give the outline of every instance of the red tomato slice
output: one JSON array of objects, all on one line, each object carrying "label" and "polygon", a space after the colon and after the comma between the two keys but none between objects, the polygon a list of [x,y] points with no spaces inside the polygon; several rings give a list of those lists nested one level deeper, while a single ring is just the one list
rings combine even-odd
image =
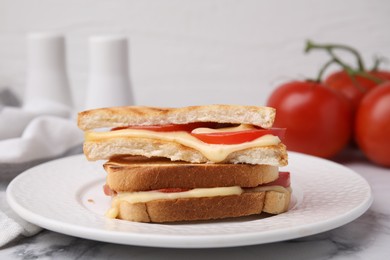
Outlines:
[{"label": "red tomato slice", "polygon": [[[191,133],[191,135],[206,143],[213,144],[237,144],[251,141],[265,135],[269,134],[277,136],[281,139],[283,139],[285,134],[285,128],[272,128],[268,129],[258,129],[238,131],[231,132],[211,133],[203,133],[201,134]],[[218,123],[208,122],[194,122],[196,123],[182,124],[154,125],[146,126],[131,126],[117,127],[112,129],[112,131],[127,129],[132,129],[147,130],[159,132],[169,132],[182,131],[191,132],[193,129],[203,127],[210,128],[214,128],[218,126]]]},{"label": "red tomato slice", "polygon": [[111,189],[106,183],[103,187],[104,194],[108,196],[111,196],[116,194],[116,192]]},{"label": "red tomato slice", "polygon": [[238,144],[251,141],[256,139],[262,136],[270,134],[277,136],[282,140],[284,137],[286,129],[284,128],[271,128],[269,129],[258,129],[239,131],[230,132],[210,133],[203,133],[201,134],[191,133],[191,135],[206,143],[213,144]]},{"label": "red tomato slice", "polygon": [[196,123],[181,124],[177,124],[157,125],[137,126],[131,126],[117,127],[110,130],[114,131],[116,130],[131,129],[148,130],[152,131],[163,132],[169,132],[182,131],[191,132],[193,129],[201,127],[211,127],[216,124],[215,123],[203,122],[194,122]]},{"label": "red tomato slice", "polygon": [[290,179],[290,173],[288,172],[279,172],[279,178],[274,181],[263,185],[264,186],[275,186],[290,187],[291,184]]}]

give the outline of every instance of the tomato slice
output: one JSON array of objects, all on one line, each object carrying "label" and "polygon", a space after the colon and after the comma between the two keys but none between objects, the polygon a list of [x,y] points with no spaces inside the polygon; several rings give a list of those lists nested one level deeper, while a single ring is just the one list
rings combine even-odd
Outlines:
[{"label": "tomato slice", "polygon": [[263,186],[281,186],[286,188],[291,186],[290,178],[290,172],[279,172],[279,177],[275,181],[262,185]]},{"label": "tomato slice", "polygon": [[[282,140],[284,137],[286,129],[284,128],[277,128],[263,129],[260,128],[256,129],[244,130],[240,131],[204,133],[191,133],[191,135],[202,141],[206,143],[213,144],[237,144],[251,141],[265,135],[271,134],[277,136]],[[154,125],[144,126],[130,126],[118,127],[111,129],[113,131],[127,129],[132,129],[147,130],[159,132],[166,132],[185,131],[190,133],[193,130],[197,128],[217,128],[227,125],[220,124],[213,122],[194,122],[196,123],[180,124]]]},{"label": "tomato slice", "polygon": [[103,190],[105,195],[109,196],[116,195],[116,192],[110,188],[106,183],[104,186],[103,184]]},{"label": "tomato slice", "polygon": [[285,134],[286,128],[271,128],[269,129],[258,129],[248,130],[229,132],[205,133],[191,133],[191,135],[202,141],[206,143],[213,144],[238,144],[252,141],[262,136],[270,134],[277,136],[282,140],[283,140]]},{"label": "tomato slice", "polygon": [[113,131],[126,129],[130,129],[147,130],[159,132],[169,132],[182,131],[191,132],[193,129],[201,127],[212,127],[217,123],[201,122],[194,122],[196,123],[181,124],[177,124],[157,125],[135,126],[128,126],[118,127],[111,129]]}]

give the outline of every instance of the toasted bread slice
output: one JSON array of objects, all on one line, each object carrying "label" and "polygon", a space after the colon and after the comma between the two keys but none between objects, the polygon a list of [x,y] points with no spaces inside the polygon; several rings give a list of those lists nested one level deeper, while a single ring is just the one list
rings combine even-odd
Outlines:
[{"label": "toasted bread slice", "polygon": [[[213,163],[199,151],[174,142],[169,142],[157,139],[135,138],[128,139],[126,138],[114,138],[100,141],[88,141],[84,142],[83,150],[88,160],[108,160],[115,156],[128,155],[139,155],[147,157],[163,157],[171,159],[173,161],[185,161],[193,163]],[[277,166],[283,166],[287,165],[288,158],[287,157],[286,146],[280,142],[278,145],[258,147],[237,151],[232,153],[223,161],[218,163],[236,163],[259,164],[265,164]]]},{"label": "toasted bread slice", "polygon": [[162,158],[151,158],[126,156],[114,158],[103,165],[107,173],[107,184],[109,188],[117,192],[130,191],[137,191],[156,190],[166,188],[176,188],[178,187],[187,189],[237,186],[244,187],[256,187],[260,185],[274,181],[278,178],[278,167],[269,165],[230,164],[195,164],[184,162],[173,162],[168,159]]},{"label": "toasted bread slice", "polygon": [[229,105],[208,105],[204,106],[192,106],[180,108],[165,108],[136,106],[103,108],[80,112],[78,115],[78,127],[84,131],[99,128],[144,125],[186,124],[196,122],[210,122],[240,124],[250,124],[259,126],[265,128],[271,127],[274,121],[275,115],[275,109],[269,107],[253,106]]},{"label": "toasted bread slice", "polygon": [[260,192],[249,189],[240,195],[235,195],[199,198],[184,198],[172,200],[156,200],[143,203],[130,203],[123,200],[119,205],[119,213],[117,218],[125,220],[140,222],[154,222],[159,223],[168,222],[185,221],[206,220],[245,216],[257,214],[264,212],[275,214],[279,214],[287,211],[290,201],[291,189],[286,189],[286,192],[278,192],[264,191]]}]

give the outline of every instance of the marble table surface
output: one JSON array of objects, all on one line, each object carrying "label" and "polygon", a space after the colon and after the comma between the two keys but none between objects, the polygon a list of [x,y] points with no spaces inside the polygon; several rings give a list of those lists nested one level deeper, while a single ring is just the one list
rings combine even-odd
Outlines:
[{"label": "marble table surface", "polygon": [[172,249],[130,246],[99,242],[69,236],[45,230],[32,237],[24,238],[14,241],[0,249],[0,259],[123,259],[221,259],[237,259],[241,257],[245,259],[335,259],[390,259],[390,169],[376,166],[370,163],[357,151],[349,150],[334,160],[354,170],[366,179],[371,185],[374,197],[374,201],[369,210],[357,219],[345,225],[330,231],[315,235],[287,241],[267,244],[240,247],[209,249]]}]

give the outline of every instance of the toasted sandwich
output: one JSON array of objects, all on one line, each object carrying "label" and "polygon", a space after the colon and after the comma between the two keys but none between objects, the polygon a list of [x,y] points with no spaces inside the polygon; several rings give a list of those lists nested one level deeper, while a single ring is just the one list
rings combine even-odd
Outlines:
[{"label": "toasted sandwich", "polygon": [[210,105],[179,108],[125,107],[104,108],[79,112],[78,125],[85,133],[84,152],[88,160],[108,160],[104,165],[107,175],[107,182],[105,186],[105,193],[113,197],[112,207],[107,212],[108,217],[141,222],[167,222],[218,219],[264,213],[278,214],[287,211],[291,195],[289,173],[279,172],[279,166],[287,165],[286,146],[281,142],[285,130],[272,128],[275,112],[274,108],[253,106],[221,105]]}]

